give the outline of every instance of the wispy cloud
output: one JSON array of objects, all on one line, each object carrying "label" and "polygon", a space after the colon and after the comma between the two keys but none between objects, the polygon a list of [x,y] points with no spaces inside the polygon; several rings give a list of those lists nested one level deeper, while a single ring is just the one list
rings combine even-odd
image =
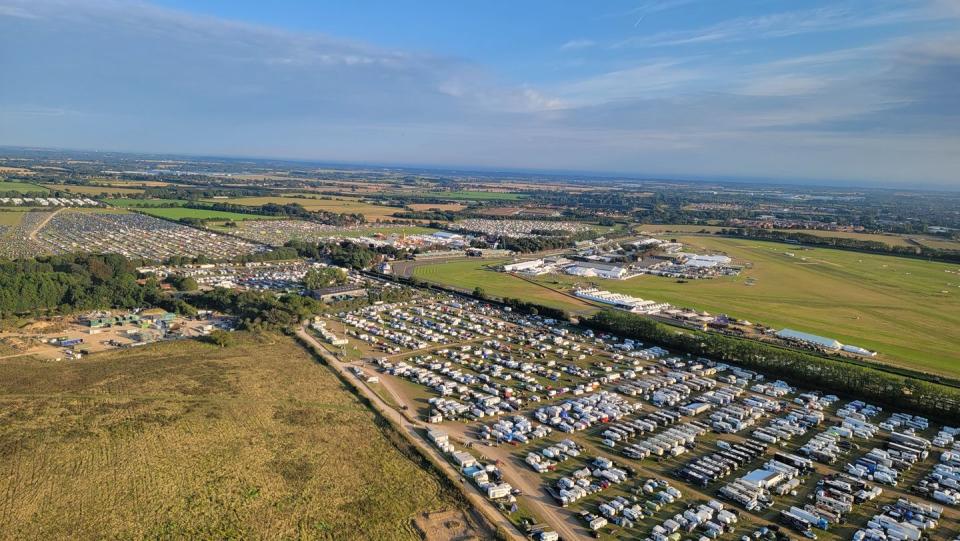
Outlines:
[{"label": "wispy cloud", "polygon": [[566,51],[579,50],[589,48],[595,46],[596,42],[592,40],[586,39],[576,39],[565,42],[560,48],[561,51]]},{"label": "wispy cloud", "polygon": [[752,16],[737,17],[694,30],[668,31],[625,39],[614,46],[663,47],[789,37],[795,35],[924,22],[942,21],[946,18],[960,16],[960,9],[955,9],[956,0],[942,0],[931,2],[906,1],[892,3],[886,0],[878,0],[870,4],[838,3],[830,6]]}]

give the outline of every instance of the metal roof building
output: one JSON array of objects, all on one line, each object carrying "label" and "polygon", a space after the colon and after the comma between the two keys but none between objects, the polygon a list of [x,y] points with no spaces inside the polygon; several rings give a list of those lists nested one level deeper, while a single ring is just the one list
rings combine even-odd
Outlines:
[{"label": "metal roof building", "polygon": [[802,332],[791,329],[784,329],[777,332],[775,336],[788,340],[794,340],[809,343],[831,349],[839,349],[844,346],[837,340],[817,335]]}]

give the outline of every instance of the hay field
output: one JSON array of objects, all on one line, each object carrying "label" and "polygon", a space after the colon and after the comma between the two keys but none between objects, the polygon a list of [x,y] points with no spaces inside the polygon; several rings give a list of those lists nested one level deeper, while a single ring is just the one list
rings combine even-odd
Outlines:
[{"label": "hay field", "polygon": [[379,428],[373,414],[342,386],[337,377],[286,336],[237,334],[238,344],[224,349],[194,341],[171,342],[90,356],[76,362],[44,362],[29,358],[5,359],[0,365],[0,519],[0,539],[140,539],[144,538],[225,539],[419,539],[410,520],[423,511],[456,508],[443,485],[390,443],[395,434]]},{"label": "hay field", "polygon": [[375,221],[391,219],[393,214],[404,209],[396,207],[389,207],[371,204],[355,199],[340,198],[330,199],[319,199],[300,197],[267,196],[263,197],[246,197],[210,200],[207,202],[214,202],[229,203],[238,205],[259,206],[271,203],[283,205],[295,203],[299,204],[309,211],[324,211],[340,213],[356,213],[363,214],[368,221]]},{"label": "hay field", "polygon": [[414,211],[421,211],[436,210],[457,212],[466,208],[466,205],[458,203],[416,203],[406,205]]}]

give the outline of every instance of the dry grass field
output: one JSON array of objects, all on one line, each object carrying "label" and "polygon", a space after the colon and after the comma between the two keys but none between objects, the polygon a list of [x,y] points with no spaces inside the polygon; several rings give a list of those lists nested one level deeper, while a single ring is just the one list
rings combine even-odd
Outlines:
[{"label": "dry grass field", "polygon": [[417,203],[406,205],[414,211],[426,211],[431,210],[452,211],[457,212],[466,208],[466,205],[458,203]]},{"label": "dry grass field", "polygon": [[317,363],[292,340],[283,336],[236,334],[237,344],[223,349],[195,341],[173,342],[90,356],[78,361],[55,363],[25,357],[0,360],[0,538],[5,539],[240,539],[419,539],[413,519],[429,511],[459,511],[449,489],[400,449],[404,444],[349,392],[326,366]]}]

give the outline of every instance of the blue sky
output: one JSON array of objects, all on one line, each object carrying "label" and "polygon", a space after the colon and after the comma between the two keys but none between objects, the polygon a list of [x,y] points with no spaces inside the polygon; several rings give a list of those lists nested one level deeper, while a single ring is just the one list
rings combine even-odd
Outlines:
[{"label": "blue sky", "polygon": [[960,0],[720,1],[716,0],[408,2],[240,1],[0,0],[0,144],[74,148],[294,158],[351,162],[585,171],[682,178],[735,178],[960,188]]}]

